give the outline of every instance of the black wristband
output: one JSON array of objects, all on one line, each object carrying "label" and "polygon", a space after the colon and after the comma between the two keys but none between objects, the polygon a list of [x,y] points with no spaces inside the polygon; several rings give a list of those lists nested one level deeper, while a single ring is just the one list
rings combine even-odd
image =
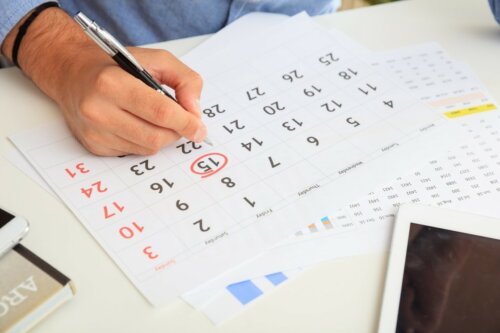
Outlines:
[{"label": "black wristband", "polygon": [[19,28],[13,47],[12,54],[12,60],[15,65],[20,68],[18,61],[18,54],[19,50],[22,40],[26,33],[28,28],[38,15],[46,9],[53,7],[59,7],[58,2],[47,2],[42,4],[35,8],[31,14]]}]

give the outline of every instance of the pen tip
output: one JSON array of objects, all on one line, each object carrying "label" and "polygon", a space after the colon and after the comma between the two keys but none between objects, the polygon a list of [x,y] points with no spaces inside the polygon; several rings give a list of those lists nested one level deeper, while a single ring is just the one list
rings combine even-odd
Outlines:
[{"label": "pen tip", "polygon": [[205,143],[210,146],[213,146],[213,142],[208,138],[206,138],[202,141]]}]

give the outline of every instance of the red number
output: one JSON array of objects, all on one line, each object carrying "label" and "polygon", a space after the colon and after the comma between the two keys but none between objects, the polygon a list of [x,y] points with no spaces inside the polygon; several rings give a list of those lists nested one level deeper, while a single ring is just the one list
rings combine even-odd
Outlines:
[{"label": "red number", "polygon": [[143,249],[143,252],[149,259],[153,260],[159,257],[159,255],[154,253],[151,247],[152,246],[148,246]]},{"label": "red number", "polygon": [[84,174],[90,172],[90,170],[86,169],[84,163],[79,163],[76,165],[76,169],[81,173]]},{"label": "red number", "polygon": [[67,168],[65,170],[68,175],[72,178],[74,178],[78,173],[83,174],[89,173],[90,171],[90,170],[86,168],[84,163],[82,162],[77,164],[76,163],[75,169],[76,167],[76,172],[74,172]]},{"label": "red number", "polygon": [[110,210],[107,205],[103,207],[104,213],[104,218],[107,219],[111,218],[117,214],[116,211],[120,212],[118,213],[124,212],[122,211],[126,208],[124,206],[120,206],[117,202],[113,202],[113,207],[111,208],[115,210],[115,212],[110,212]]},{"label": "red number", "polygon": [[81,188],[81,192],[88,198],[90,198],[93,192],[94,186],[96,190],[96,191],[100,193],[103,193],[107,191],[109,189],[107,188],[102,186],[102,182],[100,181],[96,181],[98,182],[92,183],[90,188]]},{"label": "red number", "polygon": [[81,188],[81,192],[88,198],[90,198],[92,193],[92,190],[94,189],[90,188],[86,189],[85,188]]},{"label": "red number", "polygon": [[204,178],[208,177],[220,171],[226,166],[228,162],[228,158],[224,154],[213,152],[214,153],[209,153],[201,156],[192,162],[190,169],[191,172]]},{"label": "red number", "polygon": [[65,170],[71,178],[73,178],[77,175],[75,174],[77,173],[73,172],[67,168]]},{"label": "red number", "polygon": [[132,227],[130,227],[126,226],[119,229],[119,232],[122,237],[126,239],[130,239],[130,238],[134,237],[135,233],[134,229],[141,234],[144,229],[144,227],[137,224],[137,222],[132,222]]}]

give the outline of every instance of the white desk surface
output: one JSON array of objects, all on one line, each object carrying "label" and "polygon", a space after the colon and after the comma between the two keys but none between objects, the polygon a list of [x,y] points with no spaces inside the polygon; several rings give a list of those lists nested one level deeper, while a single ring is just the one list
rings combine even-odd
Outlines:
[{"label": "white desk surface", "polygon": [[[148,304],[65,206],[34,183],[2,157],[0,157],[0,204],[29,219],[33,227],[24,244],[73,279],[78,291],[76,297],[35,328],[32,332],[121,332],[240,332],[373,332],[376,327],[386,263],[386,253],[339,260],[322,264],[273,292],[271,296],[258,301],[240,316],[218,327],[213,326],[204,316],[181,301],[176,302],[165,308],[155,309]],[[454,57],[470,64],[495,97],[500,101],[500,27],[494,22],[486,0],[407,0],[396,3],[349,11],[317,18],[324,27],[336,27],[374,50],[383,50],[428,41],[438,41]],[[15,69],[0,70],[0,150],[5,151],[11,147],[6,135],[60,116],[58,109]],[[202,41],[204,36],[161,44],[180,56]]]}]

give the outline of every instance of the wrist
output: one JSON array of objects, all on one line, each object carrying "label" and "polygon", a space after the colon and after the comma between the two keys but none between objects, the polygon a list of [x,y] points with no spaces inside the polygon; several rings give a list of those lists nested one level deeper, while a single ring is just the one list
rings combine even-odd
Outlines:
[{"label": "wrist", "polygon": [[[96,46],[66,12],[58,8],[48,8],[39,14],[27,30],[20,45],[17,60],[24,73],[45,93],[59,102],[57,96],[65,84],[64,80],[68,70],[78,58],[78,51],[90,47],[95,49]],[[2,51],[7,58],[12,61],[12,51],[19,28],[32,13],[28,13],[12,30],[7,36],[2,46]]]}]

